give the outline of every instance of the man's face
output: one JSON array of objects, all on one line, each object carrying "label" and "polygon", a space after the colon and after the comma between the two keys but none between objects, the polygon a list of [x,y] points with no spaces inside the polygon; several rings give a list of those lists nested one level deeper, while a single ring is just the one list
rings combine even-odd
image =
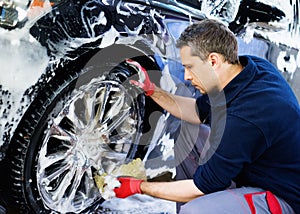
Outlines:
[{"label": "man's face", "polygon": [[218,87],[218,79],[216,74],[213,69],[212,65],[209,60],[205,61],[202,61],[199,56],[194,56],[191,54],[192,52],[191,48],[189,46],[185,46],[180,49],[180,54],[182,63],[185,69],[185,73],[184,76],[185,80],[189,80],[193,86],[199,90],[203,94],[205,94],[213,90],[217,87]]}]

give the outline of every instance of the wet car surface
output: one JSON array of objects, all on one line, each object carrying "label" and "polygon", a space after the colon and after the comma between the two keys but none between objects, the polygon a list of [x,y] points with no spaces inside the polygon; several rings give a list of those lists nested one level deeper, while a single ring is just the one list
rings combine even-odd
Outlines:
[{"label": "wet car surface", "polygon": [[[10,20],[5,16],[1,17],[0,43],[4,49],[1,54],[0,87],[0,97],[1,169],[7,176],[3,177],[2,188],[8,203],[13,205],[19,212],[66,213],[91,213],[104,201],[95,185],[93,177],[94,173],[110,172],[117,166],[137,158],[142,158],[148,168],[158,169],[158,174],[171,169],[162,168],[172,160],[172,154],[164,152],[177,137],[180,122],[165,112],[129,83],[129,79],[138,79],[136,72],[125,64],[125,58],[131,58],[140,62],[149,72],[152,80],[161,87],[173,93],[199,96],[189,84],[183,80],[183,70],[175,44],[180,34],[189,24],[211,16],[226,22],[239,39],[240,54],[254,54],[270,60],[282,73],[291,85],[299,98],[299,48],[295,42],[299,37],[299,20],[298,1],[292,1],[288,4],[273,5],[273,1],[163,1],[54,1],[50,4],[37,1],[30,2],[26,5],[17,1],[15,5],[0,4],[1,10],[15,14],[14,8],[30,11],[28,19]],[[9,54],[16,58],[11,60]]]}]

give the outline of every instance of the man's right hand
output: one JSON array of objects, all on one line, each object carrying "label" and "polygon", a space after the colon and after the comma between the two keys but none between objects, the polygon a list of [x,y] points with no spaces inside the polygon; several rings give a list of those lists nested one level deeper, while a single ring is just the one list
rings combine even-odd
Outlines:
[{"label": "man's right hand", "polygon": [[147,96],[151,96],[154,92],[156,86],[155,85],[150,79],[148,74],[145,68],[144,68],[136,61],[134,61],[130,59],[126,59],[126,63],[130,66],[136,70],[139,76],[139,81],[131,80],[130,79],[130,83],[140,88],[144,91]]}]

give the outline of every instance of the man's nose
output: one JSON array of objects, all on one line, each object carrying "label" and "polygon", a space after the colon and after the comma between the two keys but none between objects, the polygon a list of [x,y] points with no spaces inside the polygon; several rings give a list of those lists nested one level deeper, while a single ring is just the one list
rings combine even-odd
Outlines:
[{"label": "man's nose", "polygon": [[191,80],[192,78],[191,74],[189,70],[185,68],[184,73],[184,79],[187,80]]}]

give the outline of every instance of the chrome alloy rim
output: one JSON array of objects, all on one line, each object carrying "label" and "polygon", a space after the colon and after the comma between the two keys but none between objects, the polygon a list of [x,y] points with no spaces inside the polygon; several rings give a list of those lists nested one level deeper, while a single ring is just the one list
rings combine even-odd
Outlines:
[{"label": "chrome alloy rim", "polygon": [[124,161],[132,143],[136,142],[138,137],[137,131],[139,116],[133,98],[122,85],[114,81],[94,81],[75,91],[68,102],[63,105],[63,109],[52,121],[42,145],[38,156],[37,179],[37,183],[41,198],[46,207],[63,213],[68,212],[79,213],[101,198],[100,194],[94,183],[93,176],[94,171],[107,172],[113,171],[114,167]]}]

